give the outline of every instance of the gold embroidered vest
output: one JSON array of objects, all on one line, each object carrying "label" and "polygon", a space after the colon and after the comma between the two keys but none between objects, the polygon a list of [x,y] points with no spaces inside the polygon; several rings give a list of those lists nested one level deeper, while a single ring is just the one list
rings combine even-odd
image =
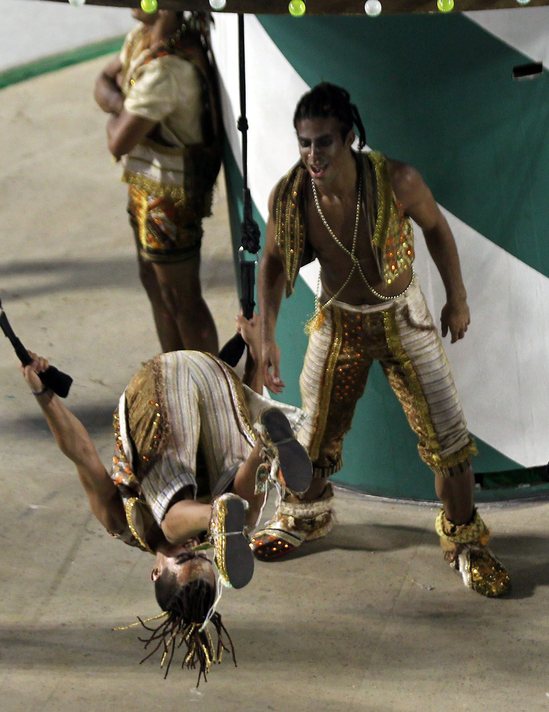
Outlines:
[{"label": "gold embroidered vest", "polygon": [[[410,221],[399,207],[390,182],[386,157],[381,153],[373,152],[357,154],[358,165],[363,174],[363,197],[366,214],[372,215],[373,233],[371,242],[379,273],[385,283],[389,285],[412,265],[414,258],[413,229]],[[300,161],[277,184],[274,195],[275,240],[280,250],[286,272],[286,296],[292,294],[300,267],[314,259],[314,252],[306,237],[305,218],[305,203],[307,172]]]}]

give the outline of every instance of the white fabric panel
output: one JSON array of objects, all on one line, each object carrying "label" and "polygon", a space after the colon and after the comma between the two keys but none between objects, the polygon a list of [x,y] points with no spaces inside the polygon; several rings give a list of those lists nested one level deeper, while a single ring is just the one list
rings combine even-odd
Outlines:
[{"label": "white fabric panel", "polygon": [[541,7],[521,8],[491,11],[478,11],[470,13],[464,13],[470,20],[518,51],[535,61],[543,63],[545,68],[549,68],[549,6]]},{"label": "white fabric panel", "polygon": [[[494,448],[526,467],[540,465],[548,461],[546,405],[549,399],[549,279],[532,269],[444,210],[457,240],[472,313],[472,323],[466,338],[457,344],[448,344],[448,352],[470,429]],[[299,157],[292,127],[293,110],[298,99],[308,88],[277,48],[254,17],[246,17],[246,35],[249,135],[249,182],[254,200],[262,216],[266,220],[268,195],[274,183]],[[237,36],[237,17],[216,16],[215,51],[223,82],[226,102],[232,105],[232,115],[237,118],[239,111]],[[437,271],[429,257],[420,230],[416,229],[417,258],[416,267],[426,297],[436,321],[444,302],[444,290]],[[316,263],[301,269],[301,275],[313,292],[317,286],[318,267]],[[227,129],[235,155],[239,161],[240,149],[235,122],[228,122]],[[511,10],[506,23],[517,16]],[[489,16],[497,13],[473,13]]]},{"label": "white fabric panel", "polygon": [[[455,344],[447,343],[447,350],[470,429],[493,447],[524,466],[533,466],[545,464],[549,460],[547,403],[549,398],[549,279],[508,253],[443,209],[457,241],[471,309],[471,325],[465,339]],[[420,231],[416,226],[417,268],[429,306],[438,318],[445,299],[444,290],[436,269],[429,257]]]},{"label": "white fabric panel", "polygon": [[[248,142],[248,180],[255,204],[262,215],[266,220],[269,194],[277,178],[283,175],[298,158],[297,142],[292,128],[293,114],[297,101],[309,88],[287,61],[262,27],[256,17],[246,15],[245,19],[246,49],[247,112],[249,125]],[[240,135],[235,126],[240,112],[238,70],[238,38],[237,15],[215,15],[215,29],[212,39],[215,55],[222,81],[223,98],[227,132],[237,163],[241,161]]]}]

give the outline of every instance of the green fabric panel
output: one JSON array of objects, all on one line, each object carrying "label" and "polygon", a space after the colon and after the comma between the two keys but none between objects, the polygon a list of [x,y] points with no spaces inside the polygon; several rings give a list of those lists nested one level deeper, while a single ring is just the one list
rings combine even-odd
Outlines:
[{"label": "green fabric panel", "polygon": [[[409,427],[397,400],[391,391],[381,370],[376,364],[372,368],[365,396],[358,404],[352,428],[345,441],[343,470],[332,479],[344,486],[374,495],[397,498],[421,500],[435,500],[432,472],[419,460],[415,436]],[[277,337],[281,353],[281,374],[286,386],[284,393],[276,399],[300,406],[299,377],[307,344],[304,326],[314,309],[314,298],[309,287],[298,277],[294,294],[290,299],[283,299],[278,322]],[[231,150],[227,144],[224,164],[234,250],[240,245],[240,223],[242,212],[242,178]],[[519,465],[477,438],[479,454],[474,463],[476,471],[485,473],[521,469]],[[526,490],[518,492],[513,488],[508,491],[498,490],[478,493],[478,501],[490,501],[526,495]],[[254,205],[254,215],[264,235],[265,225]],[[530,497],[536,488],[529,488]]]},{"label": "green fabric panel", "polygon": [[118,52],[122,48],[123,37],[118,37],[87,45],[83,47],[58,54],[0,72],[0,89],[25,80],[64,68],[71,65],[91,60],[104,55]]},{"label": "green fabric panel", "polygon": [[418,16],[300,18],[264,16],[257,18],[286,58],[309,86],[325,80],[347,87],[363,118],[369,145],[418,167],[440,203],[467,224],[538,271],[549,276],[549,242],[545,238],[549,217],[549,142],[546,135],[549,124],[549,83],[547,70],[534,81],[512,81],[512,67],[532,61],[461,15]]}]

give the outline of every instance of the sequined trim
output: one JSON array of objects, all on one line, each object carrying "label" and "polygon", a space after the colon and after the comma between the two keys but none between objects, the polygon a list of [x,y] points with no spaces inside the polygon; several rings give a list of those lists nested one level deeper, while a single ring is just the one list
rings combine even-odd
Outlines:
[{"label": "sequined trim", "polygon": [[[318,459],[320,446],[325,432],[331,399],[333,386],[334,373],[339,356],[342,344],[342,323],[340,311],[336,309],[331,309],[332,331],[331,347],[328,352],[328,356],[325,367],[320,388],[320,396],[315,431],[310,447],[309,455],[312,461]],[[315,477],[325,476],[324,473],[314,472]]]},{"label": "sequined trim", "polygon": [[444,509],[441,509],[435,521],[435,529],[439,537],[446,539],[455,544],[479,544],[483,546],[487,545],[490,537],[490,532],[477,510],[475,510],[471,521],[466,524],[457,525],[447,519]]},{"label": "sequined trim", "polygon": [[229,576],[226,565],[226,529],[225,525],[226,515],[226,505],[222,496],[212,502],[212,510],[209,531],[210,540],[214,547],[215,555],[215,563],[222,581],[226,587],[231,587]]},{"label": "sequined trim", "polygon": [[[136,218],[139,236],[139,241],[141,245],[147,244],[147,230],[146,219],[148,204],[147,195],[142,186],[138,186],[137,183],[130,187],[130,201],[134,202],[136,213]],[[135,189],[139,187],[139,191]]]},{"label": "sequined trim", "polygon": [[[124,535],[115,534],[113,535],[131,545],[153,554],[146,542],[145,533],[138,530],[134,516],[136,505],[140,504],[147,506],[140,497],[141,486],[139,481],[134,473],[126,452],[126,447],[131,445],[125,442],[121,432],[120,418],[126,407],[122,407],[122,414],[119,409],[113,413],[113,426],[115,438],[115,449],[112,460],[111,478],[119,490],[125,513],[128,528],[132,538]],[[120,401],[125,405],[125,393]],[[135,496],[128,496],[131,491],[136,492]]]},{"label": "sequined trim", "polygon": [[396,310],[390,307],[383,315],[387,344],[402,368],[406,374],[408,387],[413,397],[413,411],[420,417],[422,425],[426,431],[427,442],[418,444],[418,450],[421,458],[431,469],[434,473],[443,476],[450,476],[452,468],[467,461],[469,457],[477,453],[476,444],[471,440],[457,451],[443,457],[439,454],[440,446],[433,422],[431,417],[428,403],[425,397],[422,385],[412,362],[403,346],[396,321]]},{"label": "sequined trim", "polygon": [[120,420],[119,411],[113,412],[113,426],[115,441],[115,448],[112,459],[111,479],[113,480],[114,484],[118,486],[123,484],[137,491],[139,490],[139,482],[134,473],[126,454],[123,439],[120,428]]},{"label": "sequined trim", "polygon": [[388,172],[387,158],[381,153],[373,151],[366,155],[374,167],[376,176],[376,190],[378,207],[374,233],[372,237],[372,244],[377,250],[376,256],[384,282],[389,285],[404,272],[410,269],[414,260],[414,245],[413,230],[410,220],[401,213],[392,188]]},{"label": "sequined trim", "polygon": [[275,238],[278,246],[284,258],[286,273],[286,296],[290,295],[293,291],[295,283],[301,264],[304,247],[304,228],[302,215],[303,211],[301,203],[304,183],[305,184],[306,173],[300,163],[290,170],[279,183],[276,188],[274,200]]},{"label": "sequined trim", "polygon": [[159,455],[170,433],[170,428],[165,405],[161,396],[164,392],[164,388],[162,367],[158,357],[146,363],[133,377],[127,387],[125,393],[128,411],[129,432],[137,450],[140,454],[140,463],[135,465],[135,469],[139,474],[139,481],[143,480],[151,466]]},{"label": "sequined trim", "polygon": [[208,191],[200,196],[200,204],[195,206],[196,200],[191,198],[183,186],[160,182],[130,169],[125,169],[121,179],[121,181],[142,191],[149,195],[153,195],[160,198],[166,198],[172,201],[176,208],[185,208],[188,204],[197,210],[197,220],[211,216],[212,212],[213,196],[213,190]]},{"label": "sequined trim", "polygon": [[134,186],[150,194],[160,197],[168,197],[176,203],[183,202],[187,196],[182,186],[164,184],[149,178],[127,168],[123,173],[121,181]]},{"label": "sequined trim", "polygon": [[133,513],[136,506],[140,501],[138,497],[133,497],[124,501],[124,507],[129,529],[130,529],[131,533],[141,549],[152,554],[153,552],[147,544],[146,541],[137,530],[133,517]]}]

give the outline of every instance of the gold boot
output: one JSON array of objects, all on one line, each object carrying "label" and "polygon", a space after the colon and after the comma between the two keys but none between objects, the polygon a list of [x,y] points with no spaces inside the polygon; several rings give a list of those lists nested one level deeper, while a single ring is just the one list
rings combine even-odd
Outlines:
[{"label": "gold boot", "polygon": [[436,519],[435,526],[436,531],[439,536],[445,559],[453,568],[461,574],[465,586],[487,597],[499,597],[508,592],[511,586],[509,574],[498,559],[493,554],[487,545],[490,537],[490,532],[475,508],[471,522],[467,524],[457,525],[448,520],[442,509]]},{"label": "gold boot", "polygon": [[332,485],[328,482],[320,498],[309,502],[300,500],[297,496],[288,493],[278,507],[273,517],[259,530],[254,534],[251,540],[251,547],[255,557],[263,561],[268,561],[286,556],[307,541],[312,541],[326,536],[333,528],[335,517],[332,506],[333,492]]}]

